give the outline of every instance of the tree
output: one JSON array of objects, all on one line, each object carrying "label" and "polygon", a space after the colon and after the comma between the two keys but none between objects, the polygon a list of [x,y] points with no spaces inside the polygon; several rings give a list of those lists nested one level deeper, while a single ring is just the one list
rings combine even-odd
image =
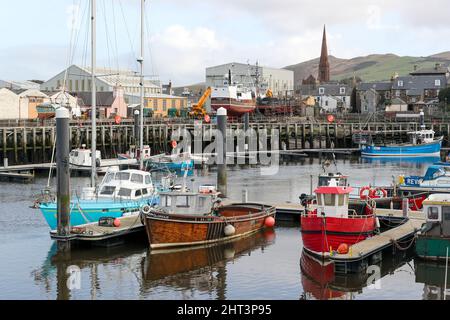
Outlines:
[{"label": "tree", "polygon": [[438,97],[440,102],[445,103],[445,102],[449,103],[450,101],[450,88],[448,88],[440,90],[439,95]]}]

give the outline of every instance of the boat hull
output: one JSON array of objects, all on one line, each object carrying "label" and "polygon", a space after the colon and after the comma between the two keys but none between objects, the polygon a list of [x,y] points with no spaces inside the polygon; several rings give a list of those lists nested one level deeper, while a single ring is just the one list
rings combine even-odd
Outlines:
[{"label": "boat hull", "polygon": [[[270,216],[275,217],[275,209],[272,207],[268,210],[257,211],[256,206],[244,206],[231,205],[220,208],[219,216],[204,216],[169,214],[156,214],[146,215],[145,222],[150,247],[154,249],[162,248],[175,247],[192,246],[218,242],[244,236],[265,228],[265,219]],[[229,223],[234,227],[235,231],[233,235],[225,235],[224,229]]]},{"label": "boat hull", "polygon": [[433,142],[424,144],[416,145],[381,146],[365,145],[361,146],[361,155],[365,157],[421,157],[440,156],[441,147],[442,143],[442,138]]},{"label": "boat hull", "polygon": [[226,109],[227,110],[227,114],[231,116],[239,116],[244,114],[247,113],[253,112],[256,108],[256,106],[254,102],[246,102],[232,101],[228,102],[224,101],[216,101],[216,102],[212,100],[211,103],[211,108],[216,111],[220,108],[222,107]]},{"label": "boat hull", "polygon": [[[159,197],[142,199],[141,201],[106,201],[86,200],[72,201],[70,215],[70,226],[76,226],[88,223],[98,222],[101,217],[112,217],[117,218],[131,214],[139,213],[140,207],[145,204],[152,205],[159,204]],[[56,202],[50,202],[48,203],[41,203],[39,208],[43,216],[52,231],[57,229],[57,206]]]},{"label": "boat hull", "polygon": [[314,214],[309,214],[301,217],[301,226],[303,245],[306,250],[314,254],[320,254],[337,250],[340,244],[344,243],[350,246],[363,240],[372,235],[376,227],[376,223],[375,216],[369,214],[367,217],[355,218],[349,218],[321,217]]},{"label": "boat hull", "polygon": [[[431,260],[437,260],[446,259],[447,252],[447,248],[450,248],[450,237],[441,237],[422,235],[418,235],[416,242],[416,252],[419,257],[424,259]],[[450,251],[449,254],[450,257]]]}]

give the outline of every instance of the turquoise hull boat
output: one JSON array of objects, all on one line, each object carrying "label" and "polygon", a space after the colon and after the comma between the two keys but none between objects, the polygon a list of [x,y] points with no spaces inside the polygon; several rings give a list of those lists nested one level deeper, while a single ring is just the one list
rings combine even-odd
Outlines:
[{"label": "turquoise hull boat", "polygon": [[[99,221],[100,218],[105,217],[112,217],[117,218],[139,212],[140,208],[145,205],[150,205],[150,206],[159,204],[159,196],[155,196],[152,198],[145,198],[138,201],[102,200],[75,200],[71,202],[70,225],[75,226]],[[56,202],[50,202],[40,204],[40,210],[51,230],[57,229],[57,206]]]}]

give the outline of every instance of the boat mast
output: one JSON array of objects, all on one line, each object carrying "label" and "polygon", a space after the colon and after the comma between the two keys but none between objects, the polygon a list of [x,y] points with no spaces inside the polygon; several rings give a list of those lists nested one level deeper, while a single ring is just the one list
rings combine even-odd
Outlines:
[{"label": "boat mast", "polygon": [[91,75],[92,89],[91,118],[92,123],[91,154],[91,187],[95,187],[96,167],[96,78],[95,74],[96,62],[96,23],[95,19],[96,5],[96,0],[91,0]]},{"label": "boat mast", "polygon": [[143,157],[143,148],[144,150],[143,141],[143,136],[144,114],[144,73],[143,75],[144,69],[144,18],[145,0],[141,0],[141,52],[138,61],[140,64],[140,131],[139,135],[140,143],[139,160],[139,164],[140,170],[144,170]]}]

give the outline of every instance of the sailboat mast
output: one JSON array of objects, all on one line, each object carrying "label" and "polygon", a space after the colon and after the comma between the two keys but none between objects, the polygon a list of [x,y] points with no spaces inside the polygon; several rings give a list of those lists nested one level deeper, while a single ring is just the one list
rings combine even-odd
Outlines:
[{"label": "sailboat mast", "polygon": [[91,0],[91,74],[92,92],[91,115],[92,127],[91,150],[91,166],[92,164],[91,173],[91,187],[95,187],[96,167],[96,78],[95,74],[96,64],[96,13],[96,0]]},{"label": "sailboat mast", "polygon": [[140,66],[140,130],[139,137],[140,141],[139,164],[140,169],[142,170],[144,169],[143,158],[143,151],[144,147],[143,142],[143,136],[144,114],[144,18],[145,0],[141,0],[141,51],[139,60]]}]

